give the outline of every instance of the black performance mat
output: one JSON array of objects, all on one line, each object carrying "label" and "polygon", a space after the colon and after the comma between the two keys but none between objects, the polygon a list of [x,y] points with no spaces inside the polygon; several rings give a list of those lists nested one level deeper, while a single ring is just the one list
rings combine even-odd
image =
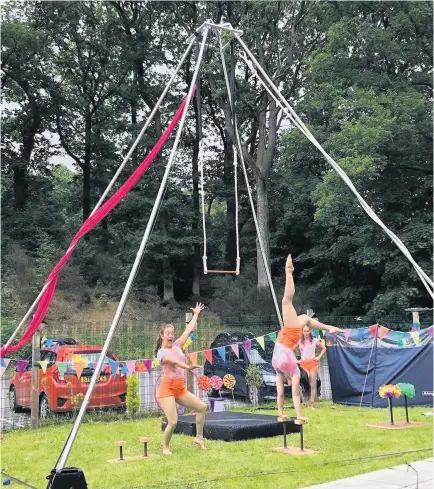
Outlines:
[{"label": "black performance mat", "polygon": [[[206,414],[204,429],[204,437],[207,439],[230,441],[235,441],[278,436],[283,434],[283,423],[277,421],[277,416],[236,412],[220,412]],[[196,436],[196,421],[194,416],[180,416],[174,433]],[[294,424],[294,418],[290,418],[286,423],[287,429],[287,433],[300,433],[300,426]]]}]

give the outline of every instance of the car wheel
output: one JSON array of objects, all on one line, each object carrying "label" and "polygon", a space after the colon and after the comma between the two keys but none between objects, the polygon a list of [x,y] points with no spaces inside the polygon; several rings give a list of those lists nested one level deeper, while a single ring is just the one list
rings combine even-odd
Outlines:
[{"label": "car wheel", "polygon": [[22,412],[22,406],[20,406],[17,404],[16,393],[15,388],[12,386],[9,391],[9,396],[10,408],[13,412],[18,413]]},{"label": "car wheel", "polygon": [[40,398],[39,405],[39,415],[40,419],[46,419],[50,416],[50,411],[49,402],[47,397],[44,393]]}]

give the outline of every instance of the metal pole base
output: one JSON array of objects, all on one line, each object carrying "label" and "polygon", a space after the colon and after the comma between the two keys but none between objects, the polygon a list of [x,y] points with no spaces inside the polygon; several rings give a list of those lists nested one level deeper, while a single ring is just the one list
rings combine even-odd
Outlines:
[{"label": "metal pole base", "polygon": [[88,489],[87,483],[83,472],[80,468],[72,467],[66,467],[59,470],[58,473],[54,468],[51,472],[49,476],[47,476],[48,482],[47,489]]}]

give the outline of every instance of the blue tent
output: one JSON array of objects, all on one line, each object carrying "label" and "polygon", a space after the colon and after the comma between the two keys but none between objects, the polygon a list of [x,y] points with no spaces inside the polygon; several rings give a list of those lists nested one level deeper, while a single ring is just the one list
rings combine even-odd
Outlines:
[{"label": "blue tent", "polygon": [[[416,397],[408,400],[408,405],[431,405],[434,397],[423,395],[424,391],[433,392],[433,326],[419,332],[419,343],[415,342],[410,334],[390,330],[383,339],[379,339],[378,328],[376,338],[367,327],[352,331],[347,341],[343,335],[325,335],[328,346],[327,353],[330,374],[333,402],[350,405],[359,405],[363,394],[362,405],[372,407],[386,407],[388,401],[379,397],[378,388],[385,384],[394,384],[402,382],[413,384],[416,391]],[[404,398],[394,399],[394,405],[404,405]]]}]

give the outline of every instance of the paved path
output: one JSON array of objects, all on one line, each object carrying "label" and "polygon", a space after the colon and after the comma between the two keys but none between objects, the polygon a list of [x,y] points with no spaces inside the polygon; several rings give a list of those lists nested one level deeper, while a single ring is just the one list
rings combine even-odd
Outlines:
[{"label": "paved path", "polygon": [[402,489],[434,489],[433,464],[433,458],[411,463],[409,468],[407,465],[401,465],[391,468],[368,473],[353,477],[317,485],[303,489]]}]

